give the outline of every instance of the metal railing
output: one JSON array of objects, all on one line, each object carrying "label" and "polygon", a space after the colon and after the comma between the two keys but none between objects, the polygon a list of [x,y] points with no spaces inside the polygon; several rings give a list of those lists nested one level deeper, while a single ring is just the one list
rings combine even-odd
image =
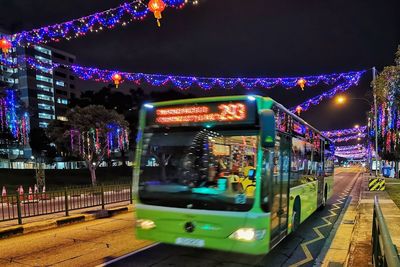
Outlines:
[{"label": "metal railing", "polygon": [[4,197],[0,196],[0,221],[18,220],[18,224],[22,224],[22,219],[30,217],[56,213],[64,212],[67,217],[70,211],[98,206],[100,206],[104,209],[105,205],[115,203],[129,201],[132,205],[132,188],[131,184],[118,184],[114,185],[101,185],[92,187],[74,188],[66,188],[62,190],[56,190],[43,193],[35,193],[31,194],[27,193],[23,194],[17,194]]},{"label": "metal railing", "polygon": [[372,230],[372,258],[374,266],[381,266],[396,267],[400,266],[400,261],[397,249],[393,243],[382,212],[377,196],[375,196],[374,201],[373,223]]}]

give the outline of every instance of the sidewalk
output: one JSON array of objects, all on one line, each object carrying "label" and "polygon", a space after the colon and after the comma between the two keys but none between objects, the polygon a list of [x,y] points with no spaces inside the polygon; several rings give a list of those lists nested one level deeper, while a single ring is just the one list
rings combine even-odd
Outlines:
[{"label": "sidewalk", "polygon": [[365,173],[356,183],[348,199],[349,203],[348,207],[339,226],[327,253],[323,261],[322,266],[346,266],[359,267],[372,266],[372,252],[371,239],[373,212],[374,196],[377,195],[393,242],[399,251],[400,245],[400,210],[390,198],[386,191],[368,191],[368,177]]},{"label": "sidewalk", "polygon": [[44,215],[26,218],[23,219],[23,224],[19,225],[16,219],[15,220],[0,222],[0,239],[9,237],[15,235],[41,231],[59,227],[73,223],[83,222],[103,218],[111,217],[117,214],[133,211],[134,209],[133,204],[129,204],[129,201],[125,202],[117,203],[106,205],[105,210],[101,210],[101,206],[71,211],[69,216],[65,216],[65,212],[61,212],[53,214]]}]

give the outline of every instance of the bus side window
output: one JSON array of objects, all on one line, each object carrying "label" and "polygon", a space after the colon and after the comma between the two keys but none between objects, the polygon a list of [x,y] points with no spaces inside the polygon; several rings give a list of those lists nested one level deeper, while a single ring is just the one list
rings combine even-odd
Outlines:
[{"label": "bus side window", "polygon": [[261,170],[261,208],[266,212],[270,211],[270,201],[268,197],[271,191],[273,170],[273,153],[271,149],[264,149],[263,147],[263,156]]}]

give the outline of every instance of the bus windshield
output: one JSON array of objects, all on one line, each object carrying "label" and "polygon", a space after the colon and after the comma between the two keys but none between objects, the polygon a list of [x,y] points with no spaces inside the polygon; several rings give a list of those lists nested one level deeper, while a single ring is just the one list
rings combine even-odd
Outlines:
[{"label": "bus windshield", "polygon": [[257,159],[258,136],[256,131],[216,131],[203,128],[197,128],[192,131],[170,131],[144,132],[143,137],[143,148],[141,160],[139,184],[139,197],[141,202],[145,204],[173,207],[216,210],[247,211],[252,207],[254,200],[255,184],[255,171]]}]

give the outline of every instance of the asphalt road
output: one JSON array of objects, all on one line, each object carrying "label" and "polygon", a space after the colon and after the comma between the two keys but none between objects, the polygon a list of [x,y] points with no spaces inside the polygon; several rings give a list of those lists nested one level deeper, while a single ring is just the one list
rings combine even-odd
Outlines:
[{"label": "asphalt road", "polygon": [[85,222],[39,232],[31,233],[4,239],[0,239],[0,266],[4,267],[13,266],[21,267],[34,266],[65,266],[69,267],[82,266],[95,266],[104,262],[110,259],[116,258],[149,245],[151,241],[137,240],[134,235],[134,215],[130,212],[112,217]]},{"label": "asphalt road", "polygon": [[272,251],[267,256],[254,256],[203,249],[181,247],[172,245],[160,244],[134,254],[111,263],[109,266],[117,267],[122,266],[148,266],[157,267],[166,266],[170,267],[177,266],[195,266],[232,266],[236,267],[249,266],[313,266],[332,229],[333,225],[337,219],[356,179],[355,180],[358,169],[339,169],[335,176],[334,194],[327,204],[326,208],[321,211],[317,211],[300,226],[297,232],[287,237]]}]

